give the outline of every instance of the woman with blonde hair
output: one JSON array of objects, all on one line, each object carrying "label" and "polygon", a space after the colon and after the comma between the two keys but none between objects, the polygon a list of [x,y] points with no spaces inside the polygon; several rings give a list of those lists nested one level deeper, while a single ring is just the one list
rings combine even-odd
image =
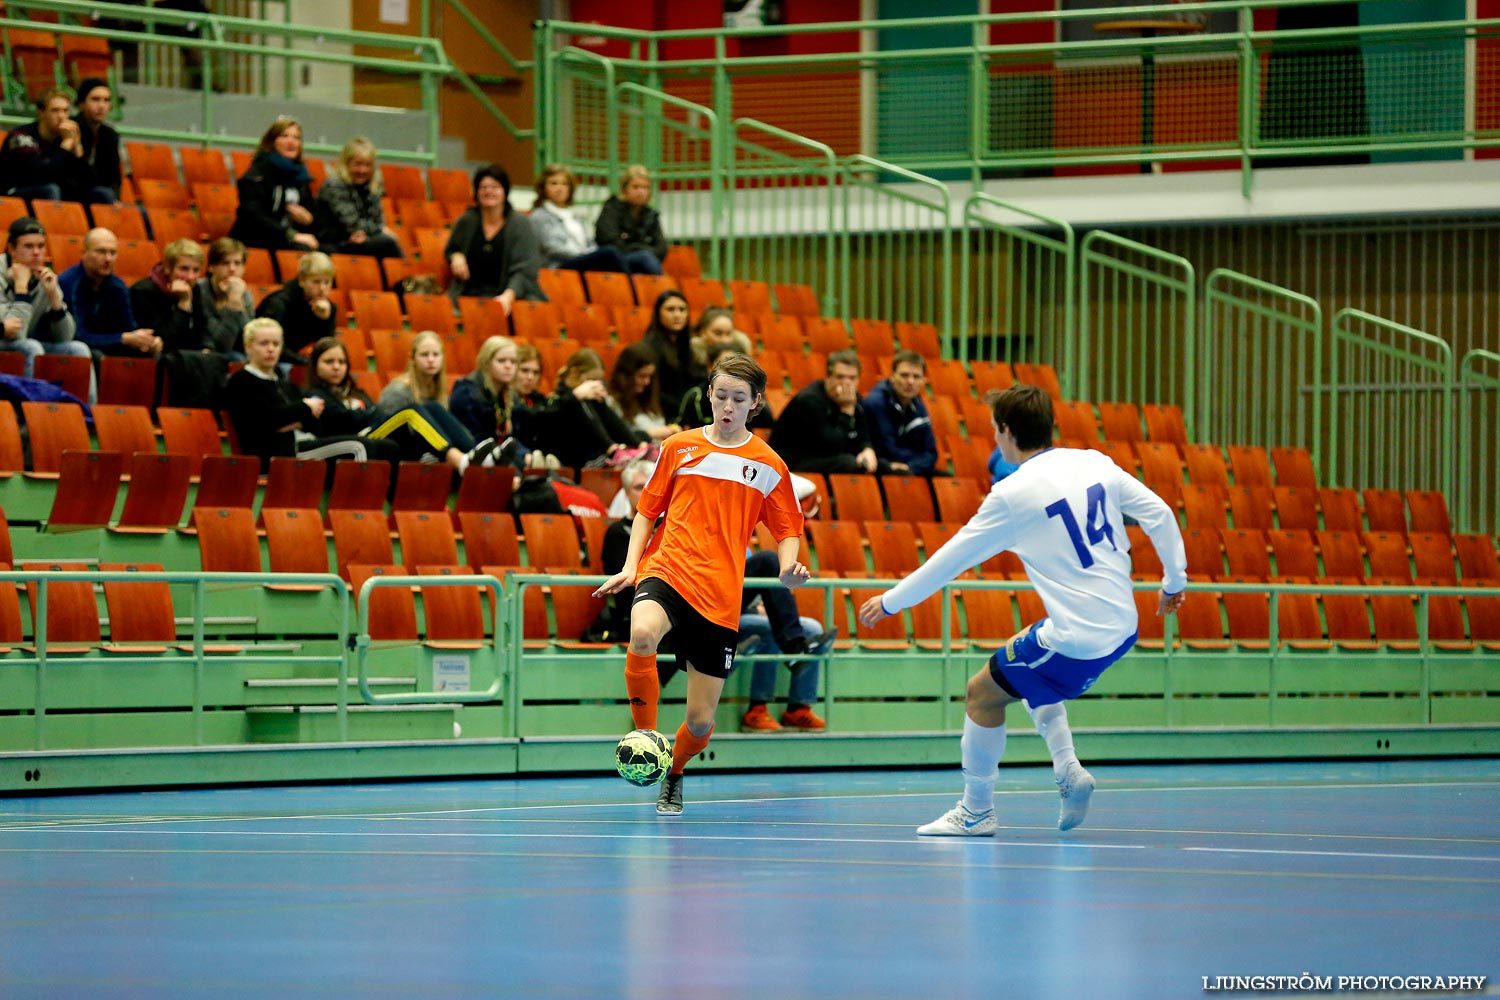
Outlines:
[{"label": "woman with blonde hair", "polygon": [[321,187],[317,197],[322,228],[320,242],[328,252],[359,254],[383,258],[404,256],[394,233],[385,224],[382,204],[383,184],[376,164],[377,152],[373,142],[363,136],[356,136],[346,143],[330,175]]},{"label": "woman with blonde hair", "polygon": [[660,274],[668,248],[657,210],[649,204],[652,192],[652,179],[649,171],[639,163],[625,168],[618,193],[605,201],[596,223],[596,239],[599,246],[616,249],[623,257],[627,269],[633,273]]},{"label": "woman with blonde hair", "polygon": [[410,347],[407,367],[387,384],[381,394],[378,405],[380,412],[388,414],[424,403],[436,403],[444,407],[448,405],[449,395],[446,376],[446,365],[442,339],[434,331],[426,330],[417,334]]},{"label": "woman with blonde hair", "polygon": [[511,434],[511,418],[514,401],[513,384],[516,370],[517,344],[509,337],[496,335],[488,338],[482,343],[477,353],[475,370],[455,383],[448,405],[450,412],[475,437],[491,436],[503,440]]},{"label": "woman with blonde hair", "polygon": [[275,249],[318,249],[319,242],[314,233],[313,199],[310,175],[303,161],[302,129],[295,118],[283,115],[275,119],[263,135],[250,165],[237,182],[239,204],[234,222],[228,235],[248,246]]}]

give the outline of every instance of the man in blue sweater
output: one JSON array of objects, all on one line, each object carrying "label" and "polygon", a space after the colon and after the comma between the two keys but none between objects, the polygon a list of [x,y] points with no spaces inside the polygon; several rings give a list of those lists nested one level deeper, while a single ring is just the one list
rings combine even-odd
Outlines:
[{"label": "man in blue sweater", "polygon": [[95,355],[111,355],[133,357],[156,357],[162,352],[163,343],[153,330],[138,328],[131,306],[128,287],[114,272],[118,251],[118,241],[111,231],[97,227],[86,235],[81,263],[66,270],[57,279],[75,319],[76,339],[87,344]]},{"label": "man in blue sweater", "polygon": [[903,350],[894,356],[891,376],[877,384],[862,402],[869,420],[871,440],[877,455],[888,463],[893,472],[927,476],[933,475],[937,463],[938,449],[929,414],[921,396],[926,380],[926,360],[915,351]]}]

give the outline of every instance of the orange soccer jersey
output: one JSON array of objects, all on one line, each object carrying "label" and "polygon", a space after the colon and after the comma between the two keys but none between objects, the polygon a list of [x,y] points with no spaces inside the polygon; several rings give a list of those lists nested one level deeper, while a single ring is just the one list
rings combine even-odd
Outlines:
[{"label": "orange soccer jersey", "polygon": [[801,534],[802,516],[785,463],[765,442],[753,435],[736,448],[721,447],[710,440],[705,427],[676,433],[662,442],[659,462],[639,501],[638,513],[654,520],[665,513],[666,519],[649,544],[641,560],[637,580],[655,576],[671,586],[708,620],[732,629],[738,628],[746,549],[757,522],[764,521],[778,541]]}]

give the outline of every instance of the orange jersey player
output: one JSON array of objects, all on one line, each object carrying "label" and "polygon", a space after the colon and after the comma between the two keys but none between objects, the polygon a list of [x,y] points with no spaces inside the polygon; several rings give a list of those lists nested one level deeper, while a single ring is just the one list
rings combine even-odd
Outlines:
[{"label": "orange jersey player", "polygon": [[[754,361],[740,354],[725,354],[715,364],[708,383],[713,423],[674,434],[662,442],[660,460],[642,495],[632,526],[629,548],[623,568],[595,592],[599,598],[635,584],[625,676],[635,728],[656,729],[659,694],[656,653],[662,638],[671,631],[688,675],[686,717],[674,740],[672,768],[662,783],[657,806],[659,815],[681,815],[683,766],[707,746],[724,683],[733,666],[744,576],[744,554],[756,523],[765,522],[777,540],[781,583],[794,588],[810,578],[809,569],[798,561],[802,516],[786,465],[770,447],[746,429],[747,420],[763,405],[766,375]],[[653,536],[654,523],[665,514],[664,524]]]}]

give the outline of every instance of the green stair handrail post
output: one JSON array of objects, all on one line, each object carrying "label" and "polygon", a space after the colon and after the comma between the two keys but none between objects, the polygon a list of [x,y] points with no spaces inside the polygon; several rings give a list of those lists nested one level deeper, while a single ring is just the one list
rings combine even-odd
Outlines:
[{"label": "green stair handrail post", "polygon": [[1455,472],[1455,484],[1457,489],[1455,529],[1463,533],[1500,534],[1500,353],[1477,348],[1466,353],[1460,364],[1458,386],[1460,413],[1456,430],[1466,438]]},{"label": "green stair handrail post", "polygon": [[[605,138],[600,168],[608,175],[617,175],[622,164],[619,160],[619,120],[615,62],[596,53],[570,47],[559,52],[549,60],[554,67],[548,78],[555,86],[548,88],[554,91],[561,89],[562,74],[556,71],[556,65],[571,62],[580,62],[598,66],[603,74],[603,82],[600,86],[605,98],[604,128]],[[557,136],[568,134],[562,120],[562,103],[557,93],[552,93],[545,128],[538,142],[538,151],[546,162],[571,162],[575,171],[582,165],[577,158],[558,148]]]},{"label": "green stair handrail post", "polygon": [[454,692],[418,691],[405,694],[378,694],[371,689],[368,671],[368,656],[372,643],[369,633],[369,606],[371,593],[378,588],[399,587],[463,586],[484,588],[491,593],[492,607],[499,608],[500,584],[493,576],[477,575],[377,576],[364,581],[357,595],[358,616],[355,643],[358,664],[357,675],[361,696],[366,704],[425,704],[449,702],[476,703],[492,701],[501,693],[505,681],[501,664],[503,659],[496,636],[492,634],[488,648],[495,676],[489,687],[480,691]]},{"label": "green stair handrail post", "polygon": [[[916,303],[909,306],[908,317],[926,316],[939,327],[944,358],[951,358],[954,333],[953,258],[954,231],[950,189],[944,182],[877,158],[856,154],[843,160],[844,218],[840,229],[846,240],[854,227],[851,201],[856,186],[874,194],[873,206],[877,209],[884,204],[903,203],[918,208],[938,221],[931,231],[937,232],[937,289],[927,297],[936,299],[936,305],[929,303],[925,313]],[[847,323],[853,316],[853,290],[851,286],[852,255],[847,243],[839,265],[841,300],[834,309],[824,308],[824,315],[840,315]],[[881,183],[878,174],[891,174],[916,186],[928,195],[930,199]],[[910,294],[914,284],[919,290],[924,283],[910,280],[899,284],[892,280],[889,286],[903,295]],[[891,311],[869,312],[865,315],[897,315],[899,308]],[[873,182],[855,181],[867,173],[875,175]],[[869,230],[880,231],[880,220],[872,219]]]},{"label": "green stair handrail post", "polygon": [[[838,207],[835,195],[839,170],[837,155],[830,146],[752,118],[737,118],[730,123],[725,166],[725,210],[723,214],[724,273],[731,276],[741,276],[740,250],[749,237],[748,227],[741,224],[740,214],[749,215],[749,184],[757,177],[767,177],[772,181],[802,177],[821,177],[825,194],[823,210],[814,212],[822,216],[821,251],[825,287],[834,278],[836,253],[833,234],[837,232]],[[796,236],[791,219],[786,213],[795,208],[782,198],[778,203],[758,209],[757,217],[771,216],[766,240],[774,245],[779,242],[785,251]],[[763,145],[752,143],[746,134],[750,132],[759,133],[810,153],[805,160],[771,150]],[[769,277],[763,270],[758,276]],[[751,160],[757,155],[764,160]]]},{"label": "green stair handrail post", "polygon": [[[1440,489],[1446,496],[1453,496],[1456,422],[1455,401],[1456,372],[1451,346],[1442,338],[1348,306],[1333,315],[1329,355],[1329,481],[1336,486]],[[1351,457],[1341,464],[1345,434],[1360,434],[1358,447],[1349,449]],[[1344,416],[1346,407],[1361,414],[1362,420]],[[1371,332],[1362,334],[1353,328],[1356,324]],[[1431,426],[1420,428],[1414,425],[1424,420]],[[1435,462],[1427,457],[1435,451]],[[1436,405],[1426,401],[1435,396]]]},{"label": "green stair handrail post", "polygon": [[[1016,337],[1034,336],[1039,340],[1032,359],[1055,365],[1065,397],[1075,398],[1077,346],[1075,280],[1077,265],[1076,233],[1069,222],[978,192],[965,201],[960,229],[960,299],[958,327],[962,335],[960,360],[968,363],[970,342],[988,332],[995,338],[996,348],[990,360],[1016,361],[1013,347]],[[1003,290],[990,282],[988,262],[982,259],[975,271],[975,242],[992,230],[1005,236],[1012,245],[1005,269]],[[1041,311],[1048,308],[1054,315],[1047,344],[1040,343]],[[990,219],[985,210],[1009,213],[1019,217],[1014,225]],[[1004,290],[1007,321],[1002,323],[998,299]],[[998,345],[999,337],[1006,337],[1007,350],[1002,358]],[[1037,305],[1023,312],[1021,303],[1036,300]],[[1015,259],[1020,248],[1028,251],[1019,265]],[[1033,276],[1031,251],[1035,253],[1037,275]],[[1059,238],[1042,231],[1042,227],[1059,232]]]},{"label": "green stair handrail post", "polygon": [[[662,110],[666,106],[674,107],[691,115],[701,115],[706,123],[702,131],[708,138],[709,161],[707,179],[710,208],[710,227],[706,269],[711,276],[722,276],[722,225],[724,200],[723,181],[723,143],[718,116],[712,109],[641,84],[627,81],[616,86],[613,92],[621,95],[621,105],[625,95],[636,95],[643,103],[640,114],[644,136],[641,158],[630,162],[663,163],[661,141],[666,119]],[[664,175],[664,169],[657,172]]]},{"label": "green stair handrail post", "polygon": [[[1317,390],[1322,378],[1323,320],[1321,305],[1313,298],[1226,268],[1216,268],[1205,281],[1203,347],[1198,360],[1196,398],[1204,440],[1265,446],[1292,445],[1307,447],[1316,461],[1322,450],[1322,401]],[[1280,372],[1282,383],[1266,376]]]},{"label": "green stair handrail post", "polygon": [[[1102,400],[1132,399],[1139,400],[1180,404],[1190,440],[1203,440],[1195,421],[1193,378],[1196,346],[1196,281],[1192,264],[1180,256],[1097,229],[1082,239],[1079,265],[1078,378],[1075,384],[1081,397]],[[1097,329],[1092,317],[1109,303],[1113,314],[1109,330]],[[1093,273],[1097,267],[1109,281],[1096,290]],[[1170,341],[1163,331],[1178,333]]]},{"label": "green stair handrail post", "polygon": [[1241,196],[1247,200],[1251,198],[1253,187],[1252,157],[1251,153],[1252,137],[1258,134],[1260,70],[1260,62],[1251,36],[1253,31],[1253,10],[1248,5],[1239,12],[1240,39],[1238,45],[1239,92],[1237,96],[1237,112],[1236,133],[1239,140],[1241,169]]}]

